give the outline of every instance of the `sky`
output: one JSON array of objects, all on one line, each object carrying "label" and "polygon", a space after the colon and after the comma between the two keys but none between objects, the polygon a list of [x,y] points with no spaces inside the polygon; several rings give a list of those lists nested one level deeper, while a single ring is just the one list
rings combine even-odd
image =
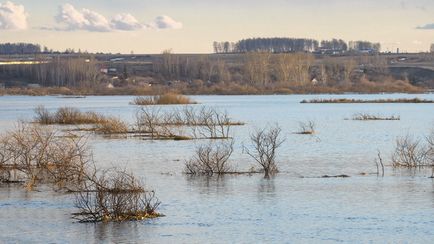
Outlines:
[{"label": "sky", "polygon": [[434,40],[434,0],[217,0],[36,0],[0,0],[0,42],[20,42],[37,43],[55,50],[64,50],[68,48],[92,52],[131,53],[160,53],[164,50],[171,49],[177,53],[211,53],[213,41],[236,41],[244,38],[257,37],[286,37],[323,39],[340,38],[347,41],[356,40],[364,40],[381,43],[383,51],[396,51],[397,47],[402,51],[414,52],[427,51]]}]

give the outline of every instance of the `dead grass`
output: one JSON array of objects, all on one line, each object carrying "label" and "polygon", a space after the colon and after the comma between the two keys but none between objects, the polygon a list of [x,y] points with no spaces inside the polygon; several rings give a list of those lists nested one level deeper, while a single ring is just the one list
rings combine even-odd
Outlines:
[{"label": "dead grass", "polygon": [[400,116],[394,116],[394,115],[387,117],[379,115],[374,115],[363,113],[358,113],[353,115],[352,120],[361,121],[396,121],[400,120]]},{"label": "dead grass", "polygon": [[51,113],[43,106],[39,106],[34,110],[36,115],[34,119],[35,122],[40,124],[47,125],[53,124],[66,125],[72,125],[93,124],[97,124],[102,122],[107,119],[103,115],[93,112],[83,112],[75,108],[68,107],[64,107],[60,108],[55,112]]},{"label": "dead grass", "polygon": [[172,93],[166,93],[166,94],[147,97],[136,97],[131,104],[144,106],[149,105],[175,105],[192,104],[196,104],[196,102],[192,100],[188,97],[183,95]]},{"label": "dead grass", "polygon": [[129,129],[127,124],[118,118],[114,117],[108,117],[97,123],[94,128],[94,131],[98,133],[108,135],[121,134],[125,134],[129,132]]},{"label": "dead grass", "polygon": [[300,102],[303,103],[309,103],[314,104],[323,103],[344,104],[365,103],[418,103],[416,104],[423,103],[434,103],[434,101],[432,100],[427,100],[418,98],[406,99],[403,98],[399,99],[387,99],[367,100],[352,99],[344,98],[340,98],[338,99],[320,99],[304,100]]}]

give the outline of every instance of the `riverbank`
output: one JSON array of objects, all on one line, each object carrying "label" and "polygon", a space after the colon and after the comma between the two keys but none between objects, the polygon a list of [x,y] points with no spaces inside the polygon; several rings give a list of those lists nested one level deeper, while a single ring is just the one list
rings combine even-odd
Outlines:
[{"label": "riverbank", "polygon": [[303,94],[343,94],[347,93],[366,94],[395,93],[407,93],[411,94],[428,92],[429,90],[425,88],[413,86],[408,84],[396,84],[382,83],[374,85],[370,84],[333,86],[316,86],[312,85],[308,86],[272,86],[263,88],[247,85],[241,85],[232,83],[221,84],[210,86],[195,87],[177,86],[156,86],[152,87],[134,86],[118,87],[110,88],[103,86],[76,88],[78,87],[47,87],[31,88],[27,87],[7,88],[0,89],[0,95],[17,95],[40,96],[53,95],[76,96],[85,96],[98,95],[102,96],[119,95],[132,95],[136,96],[151,95],[156,95],[164,93],[175,93],[189,95],[272,95],[276,94],[280,95]]}]

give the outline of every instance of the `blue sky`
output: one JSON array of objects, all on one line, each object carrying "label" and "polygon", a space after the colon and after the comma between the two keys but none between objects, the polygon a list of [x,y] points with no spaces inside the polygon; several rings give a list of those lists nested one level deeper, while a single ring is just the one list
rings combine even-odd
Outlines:
[{"label": "blue sky", "polygon": [[341,38],[348,40],[368,40],[382,43],[384,50],[426,51],[434,40],[434,1],[430,0],[270,0],[221,0],[217,1],[201,0],[74,0],[67,1],[41,0],[0,0],[0,34],[2,42],[28,42],[39,43],[54,49],[62,50],[69,47],[82,50],[112,52],[159,53],[163,50],[171,48],[176,52],[185,53],[206,53],[212,51],[212,42],[223,40],[235,41],[246,37],[304,37],[320,39]]}]

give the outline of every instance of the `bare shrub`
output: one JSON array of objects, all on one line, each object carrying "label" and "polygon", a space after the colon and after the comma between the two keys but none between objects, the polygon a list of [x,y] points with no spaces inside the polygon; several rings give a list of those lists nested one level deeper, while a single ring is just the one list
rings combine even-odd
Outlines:
[{"label": "bare shrub", "polygon": [[105,170],[99,174],[95,172],[89,176],[84,187],[74,195],[76,196],[75,205],[79,211],[73,215],[80,222],[90,222],[127,221],[140,220],[162,216],[156,211],[161,202],[156,198],[154,191],[146,191],[138,179],[133,175],[121,170]]},{"label": "bare shrub", "polygon": [[71,134],[64,135],[58,131],[51,128],[43,127],[36,125],[19,124],[16,130],[8,133],[4,138],[8,138],[4,149],[9,156],[5,162],[3,162],[3,167],[11,171],[16,171],[21,172],[24,176],[27,188],[30,190],[39,183],[49,183],[54,185],[59,188],[75,187],[81,183],[84,179],[84,170],[90,158],[86,144],[85,137]]},{"label": "bare shrub", "polygon": [[199,146],[196,150],[195,155],[189,160],[185,163],[185,173],[193,175],[204,175],[211,176],[215,174],[222,175],[230,172],[233,169],[229,166],[228,162],[233,152],[234,148],[233,147],[234,143],[232,140],[219,143],[212,143],[205,146]]},{"label": "bare shrub", "polygon": [[[152,139],[154,139],[181,136],[194,138],[221,139],[226,139],[230,137],[231,126],[244,124],[232,121],[227,113],[219,111],[213,108],[209,108],[203,107],[199,109],[187,106],[182,109],[176,109],[169,111],[164,111],[159,108],[151,107],[143,107],[138,110],[136,114],[136,126],[138,131],[144,133],[148,133]],[[184,133],[188,133],[189,130],[189,134],[183,135]]]},{"label": "bare shrub", "polygon": [[306,135],[310,135],[315,134],[315,131],[316,125],[314,121],[308,121],[304,122],[299,122],[299,130],[296,134]]},{"label": "bare shrub", "polygon": [[285,140],[280,137],[282,130],[277,124],[276,126],[259,130],[249,136],[253,145],[253,150],[246,149],[246,153],[254,159],[262,168],[265,174],[266,178],[271,177],[269,176],[278,172],[278,168],[276,162],[276,152],[278,148],[282,145]]},{"label": "bare shrub", "polygon": [[396,140],[396,145],[395,150],[392,156],[393,167],[402,167],[411,168],[422,167],[427,166],[427,150],[421,142],[420,140],[416,140],[411,137],[407,135],[406,137],[401,137]]},{"label": "bare shrub", "polygon": [[166,94],[147,97],[137,97],[133,100],[131,104],[138,105],[171,105],[190,104],[196,104],[196,102],[195,102],[188,97],[181,95],[173,93],[166,93]]}]

